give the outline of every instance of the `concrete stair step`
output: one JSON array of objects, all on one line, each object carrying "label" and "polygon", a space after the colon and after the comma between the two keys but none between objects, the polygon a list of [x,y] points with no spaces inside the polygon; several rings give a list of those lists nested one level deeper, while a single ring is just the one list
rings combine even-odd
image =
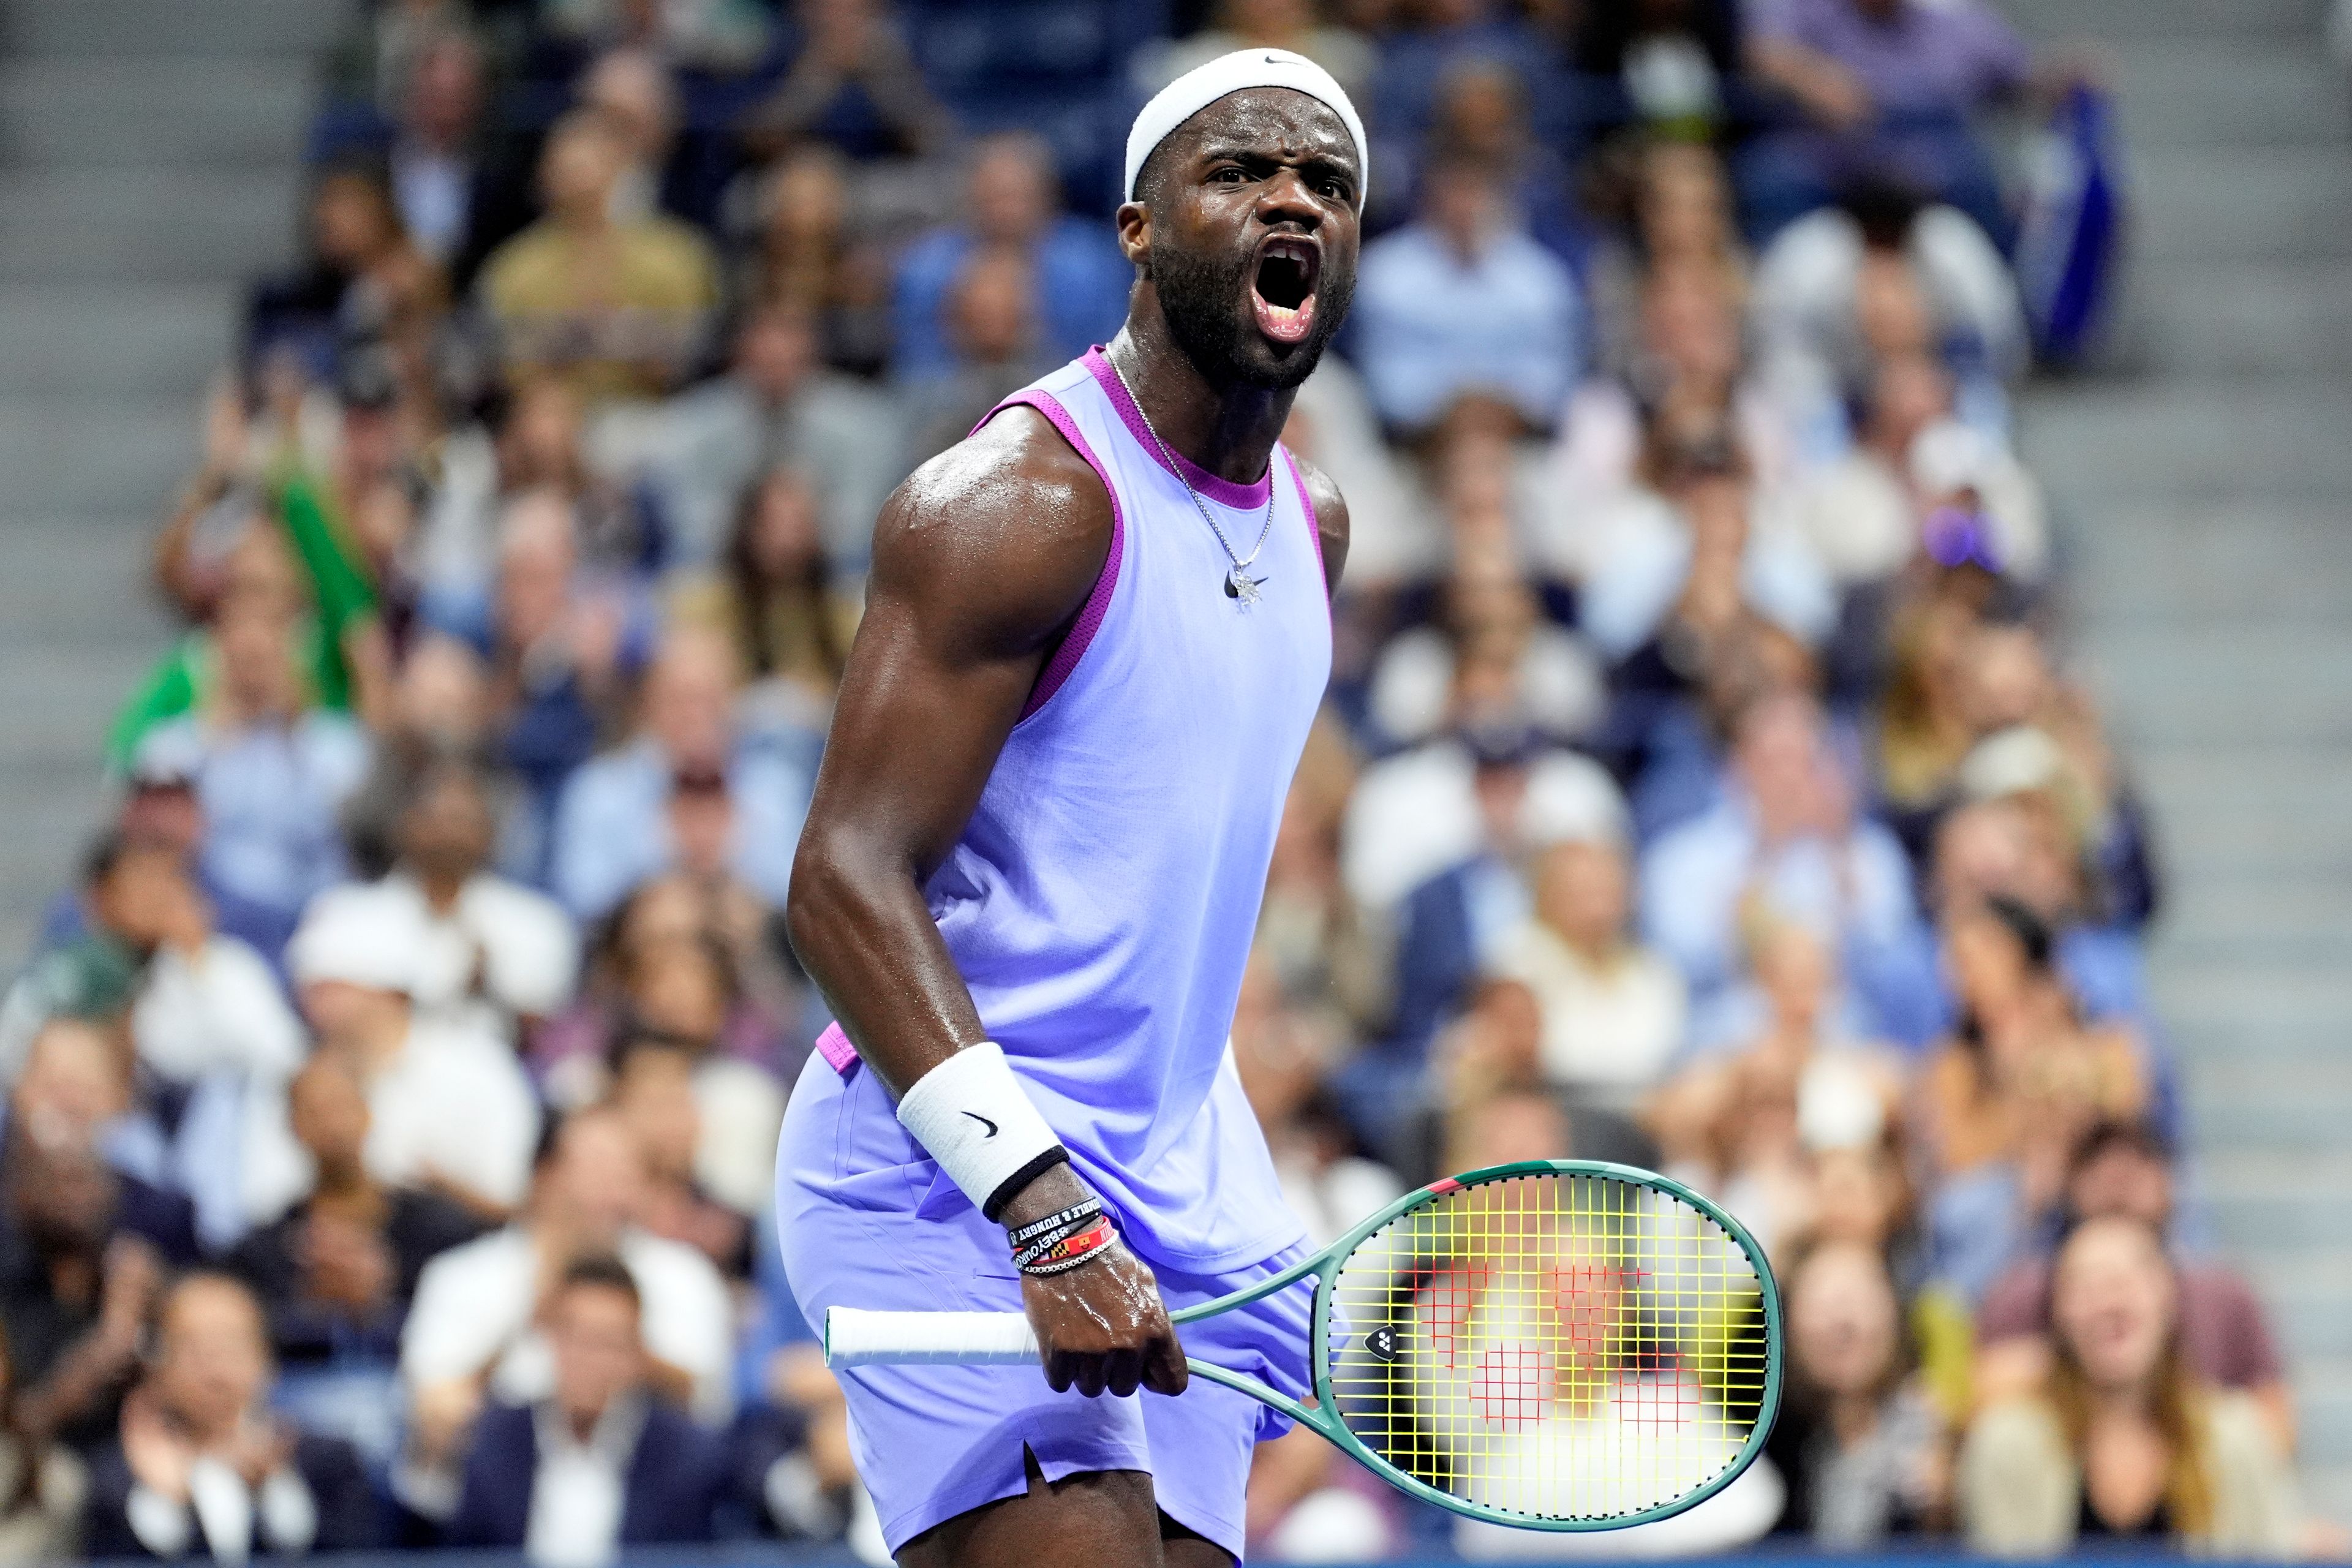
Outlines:
[{"label": "concrete stair step", "polygon": [[2102,27],[2101,52],[2112,64],[2126,120],[2128,147],[2140,157],[2158,148],[2268,146],[2332,136],[2340,132],[2345,106],[2344,81],[2330,59],[2293,31],[2117,38],[2115,21]]},{"label": "concrete stair step", "polygon": [[[2309,500],[2240,497],[2133,507],[2127,522],[2113,530],[2088,528],[2077,539],[2079,578],[2068,589],[2082,616],[2091,623],[2129,625],[2142,620],[2175,625],[2196,621],[2335,621],[2352,596],[2352,531],[2341,528],[2337,508]],[[2352,364],[2352,309],[2347,309],[2346,361]],[[2352,269],[2343,279],[2352,301]]]},{"label": "concrete stair step", "polygon": [[152,398],[191,395],[226,363],[233,346],[241,289],[226,284],[0,283],[0,397],[17,395]]},{"label": "concrete stair step", "polygon": [[184,396],[140,402],[107,399],[13,396],[0,399],[0,474],[8,478],[0,506],[20,515],[159,516],[197,457],[197,418]]},{"label": "concrete stair step", "polygon": [[2352,267],[2338,261],[2306,259],[2293,261],[2151,261],[2136,268],[2131,287],[2135,300],[2149,328],[2144,336],[2152,369],[2200,377],[2329,372],[2352,359]]},{"label": "concrete stair step", "polygon": [[23,60],[0,68],[0,149],[10,161],[60,169],[155,164],[281,163],[299,157],[317,89],[312,69],[299,58],[263,60],[167,58]]},{"label": "concrete stair step", "polygon": [[2352,166],[2332,138],[2330,143],[2231,148],[2159,149],[2138,158],[2133,167],[2141,216],[2138,255],[2152,261],[2276,261],[2341,258],[2352,249]]},{"label": "concrete stair step", "polygon": [[2131,549],[2134,523],[2143,504],[2176,511],[2190,504],[2308,501],[2329,506],[2352,501],[2352,446],[2341,434],[2352,426],[2352,386],[2336,375],[2314,374],[2209,385],[2188,376],[2033,392],[2025,399],[2019,421],[2025,458],[2042,473],[2076,520],[2089,570],[2095,570],[2103,546]]},{"label": "concrete stair step", "polygon": [[[2089,679],[2105,702],[2114,729],[2131,745],[2188,742],[2241,744],[2266,748],[2292,745],[2331,747],[2352,743],[2352,625],[2278,627],[2256,623],[2176,626],[2135,622],[2100,626]],[[2331,832],[2326,824],[2270,823],[2245,828],[2223,824],[2221,833],[2252,832],[2270,847],[2292,847],[2293,835],[2305,827]],[[2203,825],[2168,825],[2167,837],[2200,835]]]},{"label": "concrete stair step", "polygon": [[2103,41],[2152,39],[2207,39],[2236,43],[2252,37],[2284,39],[2316,36],[2326,0],[2233,0],[2224,8],[2203,0],[2038,0],[2031,5],[2007,5],[2002,9],[2032,36],[2045,40],[2086,37]]},{"label": "concrete stair step", "polygon": [[[158,520],[148,517],[86,518],[29,515],[11,510],[0,522],[0,537],[5,537],[7,570],[0,573],[0,656],[13,660],[45,648],[104,651],[128,647],[156,653],[174,632],[173,621],[148,586],[152,542]],[[15,754],[0,752],[0,766],[6,766]]]},{"label": "concrete stair step", "polygon": [[342,34],[352,10],[349,0],[11,0],[0,16],[0,50],[17,57],[311,57]]},{"label": "concrete stair step", "polygon": [[0,176],[0,282],[121,280],[189,282],[246,278],[283,265],[293,250],[299,178],[291,168],[177,171],[135,168],[111,171],[102,180],[58,172],[16,172]]}]

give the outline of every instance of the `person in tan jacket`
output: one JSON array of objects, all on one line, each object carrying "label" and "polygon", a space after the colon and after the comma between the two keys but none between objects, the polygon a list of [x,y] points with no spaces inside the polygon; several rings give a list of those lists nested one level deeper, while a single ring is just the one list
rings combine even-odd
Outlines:
[{"label": "person in tan jacket", "polygon": [[2179,1348],[2178,1285],[2159,1237],[2138,1220],[2111,1216],[2079,1225],[2059,1251],[2051,1289],[2055,1356],[2041,1392],[1991,1405],[1976,1416],[1959,1451],[1958,1491],[1961,1521],[1972,1549],[2013,1557],[2056,1555],[2084,1538],[2143,1538],[2228,1556],[2276,1559],[2296,1556],[2303,1531],[2290,1469],[2258,1407],[2246,1396],[2206,1388],[2188,1371]]}]

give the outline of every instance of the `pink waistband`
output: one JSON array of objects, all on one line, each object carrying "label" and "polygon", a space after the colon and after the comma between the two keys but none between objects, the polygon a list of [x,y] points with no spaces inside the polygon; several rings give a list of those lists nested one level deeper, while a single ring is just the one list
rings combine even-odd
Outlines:
[{"label": "pink waistband", "polygon": [[816,1039],[814,1048],[836,1072],[845,1077],[861,1060],[856,1047],[837,1022],[828,1026]]}]

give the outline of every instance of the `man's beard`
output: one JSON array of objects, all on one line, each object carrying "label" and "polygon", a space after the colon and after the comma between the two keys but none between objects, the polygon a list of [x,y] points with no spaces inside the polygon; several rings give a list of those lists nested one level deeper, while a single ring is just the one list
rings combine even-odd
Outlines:
[{"label": "man's beard", "polygon": [[1196,252],[1154,250],[1148,273],[1172,338],[1212,386],[1246,385],[1269,390],[1296,388],[1313,373],[1324,351],[1344,320],[1352,297],[1353,274],[1342,275],[1328,261],[1317,283],[1315,324],[1307,339],[1282,350],[1258,331],[1247,304],[1255,285],[1255,258],[1253,253],[1230,263]]}]

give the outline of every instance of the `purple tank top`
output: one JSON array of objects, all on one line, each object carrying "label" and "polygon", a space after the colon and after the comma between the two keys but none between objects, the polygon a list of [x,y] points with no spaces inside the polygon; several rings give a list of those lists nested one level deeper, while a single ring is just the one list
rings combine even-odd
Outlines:
[{"label": "purple tank top", "polygon": [[[929,907],[984,1021],[1086,1177],[1114,1208],[1139,1252],[1197,1272],[1255,1262],[1302,1238],[1303,1227],[1284,1205],[1262,1135],[1242,1092],[1228,1039],[1285,797],[1328,681],[1332,645],[1319,539],[1296,463],[1279,447],[1258,487],[1235,486],[1174,457],[1235,550],[1247,556],[1273,504],[1272,522],[1249,575],[1263,580],[1258,602],[1245,605],[1224,592],[1229,561],[1098,350],[1006,399],[1043,414],[1097,473],[1112,497],[1115,535],[1100,578],[1006,742],[964,835],[926,889]],[[923,1202],[928,1212],[966,1201],[942,1175]],[[847,1040],[828,1032],[827,1055],[845,1066]]]}]

